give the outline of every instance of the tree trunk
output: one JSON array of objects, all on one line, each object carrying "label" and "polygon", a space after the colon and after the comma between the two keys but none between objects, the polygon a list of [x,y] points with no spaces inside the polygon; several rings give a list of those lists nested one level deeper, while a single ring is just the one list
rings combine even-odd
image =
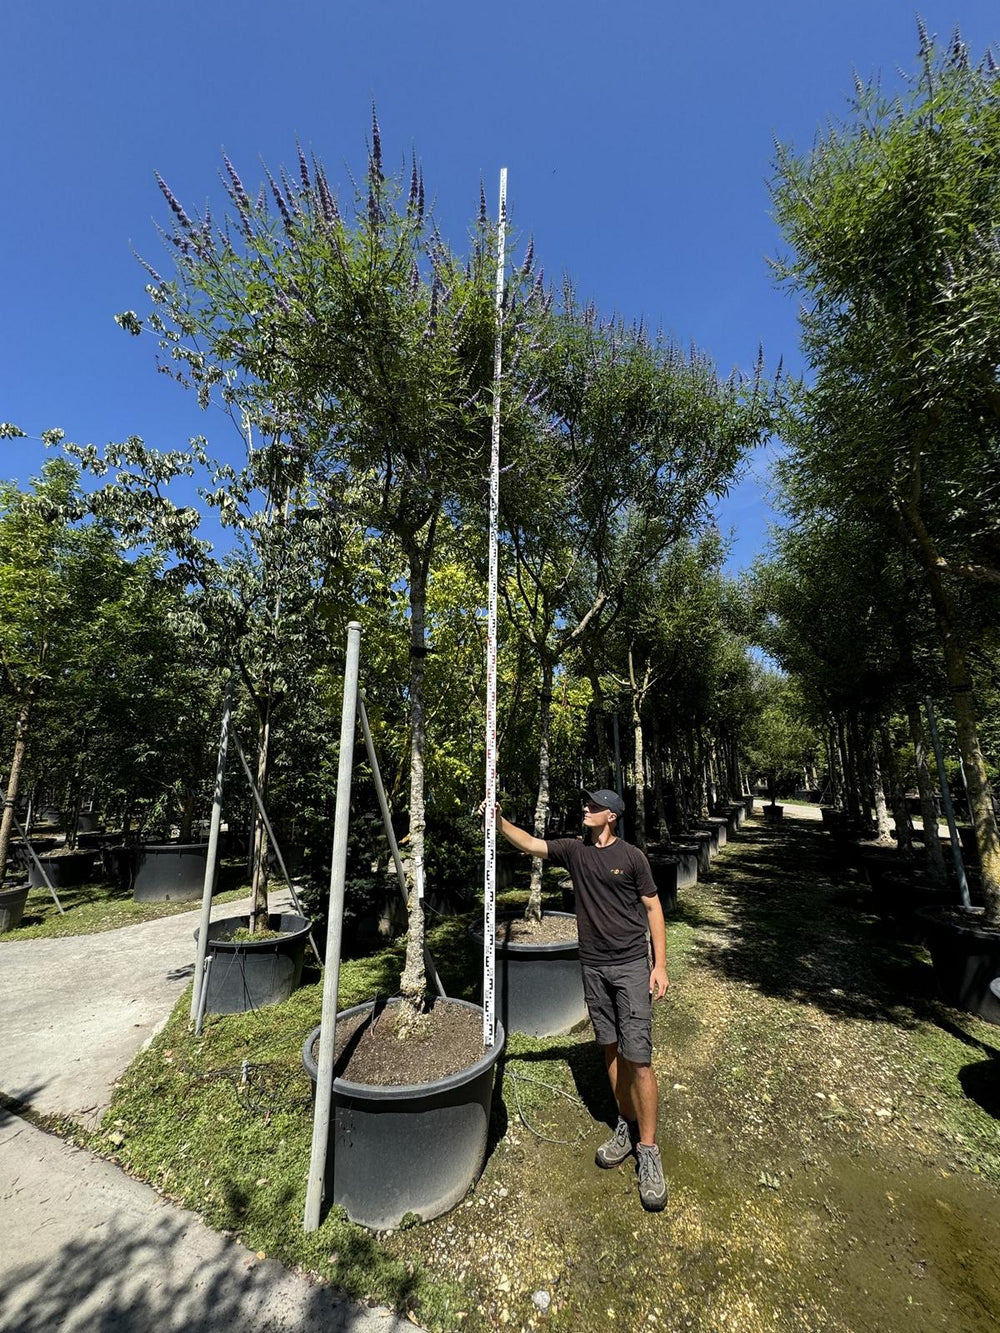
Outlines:
[{"label": "tree trunk", "polygon": [[614,768],[613,762],[609,749],[605,722],[604,697],[598,673],[592,668],[588,674],[591,685],[599,770],[601,781],[606,781],[609,786],[614,786],[613,772]]},{"label": "tree trunk", "polygon": [[412,539],[407,546],[410,589],[410,670],[409,693],[410,719],[410,789],[407,875],[408,883],[408,932],[406,958],[399,990],[414,1016],[425,1008],[427,984],[424,959],[425,919],[419,889],[423,882],[425,845],[424,754],[425,746],[424,691],[426,648],[426,601],[428,570],[436,522],[432,519],[424,551]]},{"label": "tree trunk", "polygon": [[653,744],[653,761],[652,766],[654,797],[657,819],[657,835],[659,841],[668,845],[671,841],[665,806],[663,783],[663,769],[664,765],[661,734],[658,723],[654,721]]},{"label": "tree trunk", "polygon": [[934,784],[927,761],[927,742],[919,706],[916,701],[907,701],[907,719],[914,752],[917,784],[922,814],[924,853],[928,873],[933,883],[943,887],[947,881],[947,872],[939,835]]},{"label": "tree trunk", "polygon": [[1000,926],[1000,837],[984,760],[979,742],[972,683],[964,651],[960,641],[958,616],[952,595],[942,576],[942,562],[916,508],[910,505],[904,514],[914,536],[914,546],[924,570],[928,589],[938,622],[956,726],[958,743],[964,765],[982,871],[982,884],[985,903],[984,924]]},{"label": "tree trunk", "polygon": [[848,729],[841,719],[838,723],[840,745],[844,763],[845,791],[846,807],[849,820],[859,828],[867,827],[867,820],[862,820],[862,810],[859,779],[856,764],[856,753],[848,738]]},{"label": "tree trunk", "polygon": [[646,835],[646,824],[645,799],[646,795],[643,728],[638,704],[633,694],[632,718],[635,756],[634,762],[635,770],[635,797],[636,801],[635,824],[633,839],[635,843],[644,852],[647,844]]},{"label": "tree trunk", "polygon": [[178,841],[183,844],[191,841],[195,809],[194,790],[190,787],[185,787],[183,801],[179,827]]},{"label": "tree trunk", "polygon": [[877,840],[880,844],[889,845],[892,841],[892,834],[881,771],[873,736],[869,745],[876,824]]},{"label": "tree trunk", "polygon": [[879,728],[884,770],[888,780],[895,824],[896,843],[899,850],[906,855],[912,855],[912,825],[899,772],[891,730],[887,719],[883,719]]},{"label": "tree trunk", "polygon": [[15,732],[15,741],[2,816],[0,820],[0,887],[5,877],[14,818],[15,807],[19,789],[27,743],[28,727],[33,700],[33,691],[29,691],[25,697],[18,715]]},{"label": "tree trunk", "polygon": [[[547,656],[543,657],[539,712],[539,786],[534,818],[534,837],[544,838],[549,812],[550,784],[550,749],[553,661]],[[540,921],[542,916],[542,892],[543,862],[542,858],[532,858],[529,897],[525,913],[526,918]]]},{"label": "tree trunk", "polygon": [[[252,932],[263,931],[268,928],[268,894],[267,837],[266,830],[255,801],[251,807],[254,813],[251,865],[251,895],[250,928]],[[259,741],[255,782],[261,799],[266,805],[269,770],[271,723],[270,697],[268,693],[259,725]]]}]

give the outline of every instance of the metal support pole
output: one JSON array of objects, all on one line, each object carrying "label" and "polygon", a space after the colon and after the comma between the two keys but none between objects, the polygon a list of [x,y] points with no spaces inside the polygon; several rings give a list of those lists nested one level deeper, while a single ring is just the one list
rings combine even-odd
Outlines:
[{"label": "metal support pole", "polygon": [[[44,865],[40,860],[30,842],[26,829],[20,822],[12,808],[12,819],[15,829],[39,872],[55,903],[61,915],[66,913],[52,884]],[[0,793],[2,797],[2,804],[7,805],[6,793]],[[29,807],[29,821],[31,812]]]},{"label": "metal support pole", "polygon": [[223,790],[231,712],[233,678],[231,674],[225,692],[210,829],[197,942],[197,950],[190,1013],[191,1021],[197,1021],[205,982],[205,963],[217,866]]},{"label": "metal support pole", "polygon": [[967,908],[971,906],[971,901],[955,814],[945,770],[943,756],[936,721],[935,711],[931,698],[927,696],[925,703],[932,743],[935,754],[943,803],[950,833],[952,855],[957,875],[962,905]]},{"label": "metal support pole", "polygon": [[361,626],[357,621],[349,624],[345,670],[330,888],[328,926],[311,1153],[303,1229],[309,1233],[319,1228],[326,1171],[332,1102],[337,1010],[353,756],[356,728]]},{"label": "metal support pole", "polygon": [[207,1001],[208,981],[213,955],[209,954],[205,957],[195,1022],[195,1036],[201,1036],[203,1022]]},{"label": "metal support pole", "polygon": [[[404,868],[391,821],[391,816],[375,750],[362,689],[358,698],[358,708],[367,752],[386,833],[394,863],[404,909],[409,907]],[[446,992],[441,981],[429,949],[425,943],[424,950],[425,967],[432,984],[440,997],[446,998]]]},{"label": "metal support pole", "polygon": [[[306,915],[289,874],[267,813],[238,736],[234,732],[233,740],[257,808],[265,827],[269,844],[274,850],[280,870],[294,905],[300,916]],[[322,961],[310,929],[308,937],[309,944],[317,961]]]}]

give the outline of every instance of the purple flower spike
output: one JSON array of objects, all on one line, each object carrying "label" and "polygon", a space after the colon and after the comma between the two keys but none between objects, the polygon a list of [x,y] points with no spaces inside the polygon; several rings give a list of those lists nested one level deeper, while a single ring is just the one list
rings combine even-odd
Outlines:
[{"label": "purple flower spike", "polygon": [[158,172],[154,172],[154,177],[168,204],[182,226],[187,230],[192,230],[192,224],[181,205]]},{"label": "purple flower spike", "polygon": [[382,151],[380,130],[377,118],[376,107],[373,100],[372,107],[372,144],[371,163],[373,175],[373,180],[383,181],[382,168]]},{"label": "purple flower spike", "polygon": [[300,175],[303,192],[308,195],[311,191],[311,184],[308,166],[305,156],[300,144],[297,142],[297,148],[300,171]]},{"label": "purple flower spike", "polygon": [[415,156],[412,159],[411,177],[407,205],[410,209],[416,207],[419,194],[419,182]]},{"label": "purple flower spike", "polygon": [[321,206],[324,219],[327,223],[333,224],[339,220],[339,213],[334,196],[330,190],[325,173],[321,167],[317,167],[316,176]]},{"label": "purple flower spike", "polygon": [[250,202],[241,180],[231,162],[225,154],[223,154],[224,163],[235,193],[237,205],[241,211],[250,212]]},{"label": "purple flower spike", "polygon": [[524,260],[521,271],[522,277],[526,279],[530,276],[532,270],[534,258],[534,248],[533,237],[531,237],[527,247]]},{"label": "purple flower spike", "polygon": [[279,188],[270,173],[265,168],[265,173],[273,194],[275,201],[284,223],[286,231],[290,234],[292,230],[292,219],[286,202]]}]

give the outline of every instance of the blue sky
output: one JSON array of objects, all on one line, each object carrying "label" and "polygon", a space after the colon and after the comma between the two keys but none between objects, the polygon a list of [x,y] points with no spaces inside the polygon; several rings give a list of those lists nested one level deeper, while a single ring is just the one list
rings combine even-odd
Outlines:
[{"label": "blue sky", "polygon": [[[754,6],[718,0],[697,6],[629,1],[508,0],[503,6],[395,0],[286,0],[280,7],[253,0],[176,0],[169,6],[122,1],[6,0],[4,130],[0,150],[6,203],[0,224],[0,420],[14,421],[33,436],[58,425],[73,439],[100,443],[137,433],[159,447],[177,447],[199,432],[220,452],[232,427],[154,371],[152,343],[122,334],[112,317],[123,308],[145,311],[144,281],[133,247],[159,268],[166,262],[154,224],[167,214],[152,173],[159,171],[186,205],[221,204],[218,174],[224,149],[248,185],[261,179],[260,163],[294,165],[296,140],[323,160],[332,181],[350,193],[348,171],[362,171],[372,98],[377,104],[388,166],[416,151],[445,234],[459,244],[475,212],[481,176],[494,210],[499,166],[510,169],[509,203],[515,234],[535,237],[536,254],[552,279],[568,273],[601,310],[638,318],[712,354],[721,369],[750,368],[762,341],[768,366],[799,367],[794,301],[774,287],[765,259],[779,249],[766,193],[775,138],[805,151],[825,121],[844,113],[854,70],[890,85],[916,62],[916,9],[897,0],[762,0]],[[763,543],[768,516],[763,486],[766,450],[721,508],[720,524],[737,530],[731,565],[745,566]],[[958,21],[976,59],[1000,34],[996,4],[924,3],[923,21],[944,40]],[[40,444],[1,441],[0,475],[26,483],[43,459]]]}]

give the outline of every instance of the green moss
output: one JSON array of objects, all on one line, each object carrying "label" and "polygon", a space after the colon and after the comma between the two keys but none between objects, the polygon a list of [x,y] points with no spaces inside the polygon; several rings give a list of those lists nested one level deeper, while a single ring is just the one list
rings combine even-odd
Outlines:
[{"label": "green moss", "polygon": [[[21,923],[15,930],[0,934],[0,944],[16,940],[45,939],[99,933],[191,911],[197,908],[197,902],[135,902],[130,891],[102,882],[56,890],[64,911],[60,913],[48,890],[44,888],[30,889]],[[213,903],[223,903],[244,897],[250,892],[246,886],[214,895]]]}]

